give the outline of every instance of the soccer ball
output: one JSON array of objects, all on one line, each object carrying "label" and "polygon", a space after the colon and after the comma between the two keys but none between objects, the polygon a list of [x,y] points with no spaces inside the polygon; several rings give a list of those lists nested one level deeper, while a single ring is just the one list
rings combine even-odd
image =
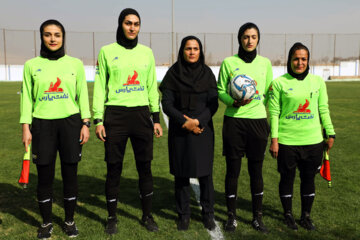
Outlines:
[{"label": "soccer ball", "polygon": [[233,99],[241,101],[242,100],[252,99],[256,92],[256,84],[254,80],[250,77],[246,75],[236,75],[230,80],[229,85],[229,94]]}]

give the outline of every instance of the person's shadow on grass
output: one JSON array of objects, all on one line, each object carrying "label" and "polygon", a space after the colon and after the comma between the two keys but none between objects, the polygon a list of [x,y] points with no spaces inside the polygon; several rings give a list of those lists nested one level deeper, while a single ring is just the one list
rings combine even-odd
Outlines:
[{"label": "person's shadow on grass", "polygon": [[[33,226],[39,226],[40,224],[38,220],[30,214],[35,212],[37,206],[33,204],[37,204],[35,197],[34,190],[33,186],[29,186],[27,189],[23,189],[19,186],[11,184],[5,183],[0,183],[0,213],[7,213],[12,215],[21,221],[29,224]],[[5,223],[6,219],[2,217]]]},{"label": "person's shadow on grass", "polygon": [[[99,215],[90,211],[86,206],[91,205],[106,211],[105,186],[105,179],[100,179],[83,175],[78,175],[79,187],[79,196],[77,209],[77,213],[98,221],[106,225],[107,212],[99,214],[105,214],[102,216]],[[175,210],[175,204],[173,186],[174,182],[166,178],[153,176],[154,192],[152,204],[152,213],[163,218],[174,219],[174,215],[167,213]],[[134,215],[131,211],[126,208],[126,206],[141,210],[141,203],[139,193],[138,182],[138,178],[132,178],[120,177],[119,196],[117,210],[117,215],[131,219],[136,221],[140,221],[142,216]]]},{"label": "person's shadow on grass", "polygon": [[[14,184],[4,183],[0,183],[0,213],[7,213],[12,215],[20,221],[36,227],[40,226],[41,222],[41,217],[39,211],[36,193],[37,181],[37,175],[32,173],[29,176],[30,182],[25,189],[15,183]],[[103,210],[107,209],[104,201],[99,200],[98,195],[104,195],[104,191],[105,181],[97,178],[82,175],[78,175],[78,186],[79,192],[75,215],[80,214],[86,216],[86,217],[99,222],[105,224],[105,218],[95,213],[87,207],[90,205],[94,205]],[[55,178],[52,186],[53,188],[53,210],[52,217],[53,223],[63,226],[64,211],[59,214],[54,212],[54,206],[58,206],[63,209],[63,186],[62,179]],[[2,220],[5,221],[5,220],[2,216]]]},{"label": "person's shadow on grass", "polygon": [[[37,176],[31,173],[29,178],[33,180],[26,190],[15,184],[0,183],[0,212],[11,214],[21,221],[37,227],[41,224],[39,221],[40,217],[36,195]],[[79,188],[78,201],[75,215],[79,214],[105,225],[107,217],[105,194],[105,177],[99,178],[92,176],[82,175],[78,175],[78,184]],[[153,179],[154,185],[153,208],[153,214],[159,217],[176,221],[177,217],[175,205],[174,188],[174,180],[162,177],[154,176]],[[127,209],[123,205],[142,210],[139,196],[138,179],[132,178],[121,177],[119,191],[119,201],[122,205],[117,207],[117,214],[136,221],[140,221],[141,215],[137,216]],[[215,215],[216,219],[225,222],[227,214],[224,207],[216,207],[216,205],[226,206],[223,192],[215,191]],[[61,179],[55,178],[53,185],[53,204],[63,208],[63,187]],[[192,194],[190,204],[193,220],[201,221],[201,211],[193,193]],[[263,205],[264,215],[278,220],[282,219],[282,213],[277,209],[272,206]],[[238,198],[237,203],[238,208],[251,212],[251,201],[242,198]],[[63,225],[63,213],[58,215],[53,213],[53,222],[60,225]],[[246,223],[250,224],[250,220],[239,216],[238,219]],[[34,215],[39,215],[39,217],[34,217]]]},{"label": "person's shadow on grass", "polygon": [[[153,176],[154,194],[152,204],[152,213],[157,216],[169,219],[174,219],[174,215],[168,213],[175,210],[174,189],[173,191],[174,182],[168,179],[161,177]],[[140,222],[142,215],[138,216],[131,213],[131,211],[127,210],[126,206],[141,210],[141,203],[139,193],[138,182],[138,178],[131,178],[121,177],[119,189],[119,203],[117,207],[117,214]],[[82,202],[102,208],[106,209],[105,190],[105,183],[104,179],[99,182],[99,179],[95,180],[91,177],[85,176],[79,176],[79,185],[86,182],[87,187],[79,194],[80,202]],[[91,218],[93,218],[89,212],[84,211],[84,209],[79,209],[78,212]],[[100,216],[101,221],[105,223],[107,216],[107,212],[105,216]]]},{"label": "person's shadow on grass", "polygon": [[[30,173],[31,182],[25,190],[18,184],[0,183],[0,212],[11,214],[19,220],[33,226],[38,227],[41,223],[41,217],[39,213],[36,193],[37,179],[37,174]],[[107,217],[105,194],[105,178],[100,179],[96,177],[84,175],[78,175],[78,197],[75,216],[78,214],[99,222],[105,225]],[[173,219],[175,216],[175,209],[173,185],[173,181],[160,177],[154,177],[153,213],[160,217]],[[138,179],[133,179],[121,177],[119,191],[119,202],[124,205],[128,205],[134,208],[141,209],[138,186]],[[55,178],[53,184],[53,210],[55,205],[60,206],[63,210],[63,186],[62,179]],[[141,217],[133,214],[125,208],[117,206],[117,214],[134,220],[140,221]],[[63,225],[63,213],[58,214],[53,211],[52,216],[53,223]],[[168,213],[174,211],[174,215]]]},{"label": "person's shadow on grass", "polygon": [[[36,195],[37,175],[30,173],[29,179],[35,179],[25,189],[20,186],[21,185],[5,183],[0,183],[0,213],[7,213],[12,215],[20,221],[36,227],[40,226],[41,222],[39,222],[40,217],[36,219],[33,215],[39,214],[38,208],[38,204]],[[53,222],[60,224],[64,221],[59,217],[53,214]],[[56,205],[58,199],[58,195],[54,195],[54,201]],[[54,186],[59,184],[60,181],[54,179]]]}]

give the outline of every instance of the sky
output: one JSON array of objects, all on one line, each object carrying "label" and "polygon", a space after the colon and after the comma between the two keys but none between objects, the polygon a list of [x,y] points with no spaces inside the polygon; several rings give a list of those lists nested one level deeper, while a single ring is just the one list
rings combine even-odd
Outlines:
[{"label": "sky", "polygon": [[[174,0],[174,32],[195,33],[236,33],[241,25],[246,22],[253,22],[258,25],[261,33],[360,33],[360,0],[304,0],[300,1],[282,0],[188,0]],[[118,17],[122,9],[129,7],[138,10],[142,21],[141,32],[171,32],[172,0],[59,0],[55,1],[43,0],[1,0],[0,7],[0,29],[25,30],[38,30],[42,22],[50,18],[59,20],[65,27],[66,31],[93,32],[112,32],[116,30]]]}]

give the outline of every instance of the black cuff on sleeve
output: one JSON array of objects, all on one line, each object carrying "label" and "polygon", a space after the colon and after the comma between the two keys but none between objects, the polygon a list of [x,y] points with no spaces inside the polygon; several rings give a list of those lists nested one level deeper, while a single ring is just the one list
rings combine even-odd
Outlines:
[{"label": "black cuff on sleeve", "polygon": [[93,121],[94,125],[96,125],[101,122],[102,122],[102,119],[94,119]]},{"label": "black cuff on sleeve", "polygon": [[153,112],[152,114],[153,122],[156,123],[160,123],[160,117],[159,112]]}]

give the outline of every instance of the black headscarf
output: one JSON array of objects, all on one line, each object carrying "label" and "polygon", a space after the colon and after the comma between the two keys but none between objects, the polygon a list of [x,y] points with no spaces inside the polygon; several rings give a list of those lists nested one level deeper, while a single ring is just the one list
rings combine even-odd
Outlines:
[{"label": "black headscarf", "polygon": [[130,8],[126,8],[120,13],[118,21],[118,26],[116,36],[117,43],[127,49],[130,49],[135,48],[138,42],[138,36],[136,36],[136,38],[132,40],[127,39],[124,33],[122,26],[122,24],[126,16],[131,14],[136,15],[139,19],[141,25],[141,20],[139,15],[137,11],[134,9]]},{"label": "black headscarf", "polygon": [[[290,75],[295,78],[299,80],[303,80],[308,75],[309,71],[309,65],[310,53],[307,47],[301,43],[299,42],[297,42],[290,48],[288,57],[287,66],[287,70]],[[308,54],[308,62],[306,70],[303,73],[299,74],[296,73],[292,70],[291,65],[291,61],[292,57],[296,50],[302,50],[300,49],[306,50]]]},{"label": "black headscarf", "polygon": [[[187,108],[191,109],[196,102],[196,93],[206,92],[211,88],[216,89],[217,86],[215,77],[212,71],[205,63],[203,50],[201,41],[197,37],[193,36],[187,36],[182,40],[180,49],[178,55],[178,61],[174,64],[171,67],[167,72],[159,88],[161,92],[165,89],[169,89],[181,94],[181,102],[182,108]],[[184,50],[187,40],[195,40],[198,42],[200,49],[200,54],[199,59],[196,63],[191,63],[187,62],[184,58]]]},{"label": "black headscarf", "polygon": [[255,58],[257,54],[256,47],[253,51],[249,52],[248,52],[244,49],[243,48],[241,42],[241,38],[245,31],[252,28],[256,29],[258,34],[258,40],[257,44],[259,44],[260,38],[260,32],[258,27],[254,23],[248,22],[241,26],[238,33],[238,40],[239,44],[238,55],[243,61],[247,63],[251,63]]},{"label": "black headscarf", "polygon": [[[47,58],[50,60],[56,60],[64,56],[65,54],[65,30],[63,26],[60,22],[56,20],[51,19],[42,23],[40,27],[40,35],[41,43],[40,56],[46,58]],[[62,45],[58,50],[54,51],[52,51],[45,46],[43,39],[44,28],[49,25],[54,25],[58,26],[61,30],[62,31],[63,39]]]}]

